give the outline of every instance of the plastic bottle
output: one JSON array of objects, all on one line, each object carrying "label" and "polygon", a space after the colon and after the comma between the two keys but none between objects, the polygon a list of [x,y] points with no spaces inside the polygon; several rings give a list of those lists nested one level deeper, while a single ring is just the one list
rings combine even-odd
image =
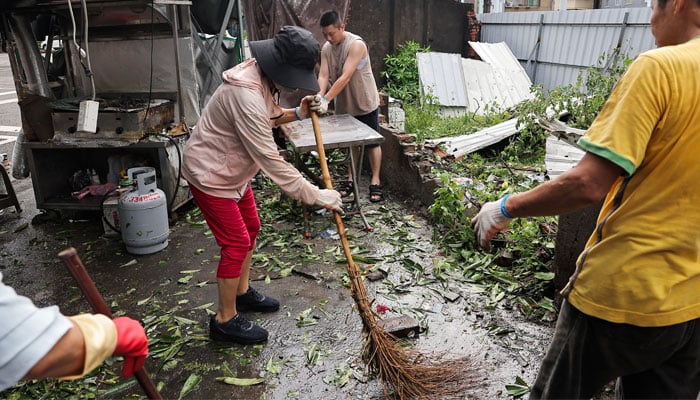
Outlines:
[{"label": "plastic bottle", "polygon": [[100,179],[98,174],[97,174],[95,169],[91,169],[90,172],[91,185],[99,185],[101,184]]}]

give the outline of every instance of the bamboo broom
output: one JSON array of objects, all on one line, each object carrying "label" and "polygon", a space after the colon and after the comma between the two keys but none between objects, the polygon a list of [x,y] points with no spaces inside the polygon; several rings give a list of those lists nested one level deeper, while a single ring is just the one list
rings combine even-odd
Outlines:
[{"label": "bamboo broom", "polygon": [[[379,317],[373,312],[368,294],[360,271],[353,260],[340,212],[334,211],[334,218],[347,262],[347,268],[351,283],[351,291],[362,321],[365,340],[361,357],[371,373],[376,373],[381,380],[385,396],[389,398],[393,394],[400,399],[410,399],[463,398],[477,380],[475,364],[467,357],[451,360],[437,361],[423,355],[417,351],[403,348],[397,339],[377,323]],[[317,112],[310,111],[317,149],[324,183],[327,189],[333,189],[326,160]]]}]

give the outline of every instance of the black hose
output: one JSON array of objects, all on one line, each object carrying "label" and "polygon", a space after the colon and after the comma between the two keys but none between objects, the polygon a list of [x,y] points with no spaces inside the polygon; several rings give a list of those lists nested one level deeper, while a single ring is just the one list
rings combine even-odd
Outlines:
[{"label": "black hose", "polygon": [[162,137],[166,137],[175,148],[177,152],[178,158],[178,173],[177,178],[173,192],[168,207],[168,215],[170,216],[171,212],[175,199],[175,197],[178,191],[181,179],[182,155],[177,143],[170,135],[159,133],[145,133],[139,140],[139,141],[147,138],[151,136]]}]

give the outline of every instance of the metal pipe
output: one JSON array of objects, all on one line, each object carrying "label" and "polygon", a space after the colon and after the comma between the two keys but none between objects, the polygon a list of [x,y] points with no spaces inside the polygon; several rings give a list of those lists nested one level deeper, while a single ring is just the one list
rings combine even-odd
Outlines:
[{"label": "metal pipe", "polygon": [[179,45],[179,19],[178,6],[173,4],[172,9],[173,15],[172,22],[174,42],[175,61],[176,75],[177,91],[176,95],[178,106],[179,119],[178,123],[184,121],[184,106],[182,98],[182,94],[181,73],[180,68]]},{"label": "metal pipe", "polygon": [[241,2],[241,0],[237,0],[238,24],[237,41],[239,53],[237,62],[238,61],[239,63],[244,61],[245,57],[243,30],[244,29],[243,20],[243,12]]},{"label": "metal pipe", "polygon": [[10,14],[9,18],[11,27],[13,32],[21,63],[27,82],[27,91],[31,94],[35,94],[50,98],[54,98],[48,84],[48,77],[37,45],[31,27],[31,22],[27,16],[22,14]]},{"label": "metal pipe", "polygon": [[53,42],[53,33],[52,35],[54,17],[52,15],[49,19],[48,34],[46,41],[46,48],[44,52],[44,69],[48,72],[52,56]]}]

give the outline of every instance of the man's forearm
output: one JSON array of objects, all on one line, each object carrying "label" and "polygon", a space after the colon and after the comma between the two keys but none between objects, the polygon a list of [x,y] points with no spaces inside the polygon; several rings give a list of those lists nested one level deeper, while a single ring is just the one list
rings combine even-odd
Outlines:
[{"label": "man's forearm", "polygon": [[507,200],[505,206],[507,213],[515,217],[559,215],[575,211],[595,204],[602,200],[613,184],[621,175],[622,169],[609,161],[589,153],[586,154],[577,166],[554,179],[528,191],[512,195]]},{"label": "man's forearm", "polygon": [[572,181],[560,178],[543,184],[529,191],[512,195],[508,198],[505,206],[507,213],[515,217],[544,216],[560,215],[575,211],[589,206],[595,204],[600,201],[602,197],[592,197],[583,191]]},{"label": "man's forearm", "polygon": [[338,78],[324,95],[329,101],[334,99],[347,85],[349,82],[350,78],[343,75]]},{"label": "man's forearm", "polygon": [[80,373],[83,369],[85,357],[85,345],[83,335],[80,329],[75,325],[70,329],[66,333],[46,355],[30,369],[24,379],[40,379],[50,377],[57,377],[75,375]]}]

